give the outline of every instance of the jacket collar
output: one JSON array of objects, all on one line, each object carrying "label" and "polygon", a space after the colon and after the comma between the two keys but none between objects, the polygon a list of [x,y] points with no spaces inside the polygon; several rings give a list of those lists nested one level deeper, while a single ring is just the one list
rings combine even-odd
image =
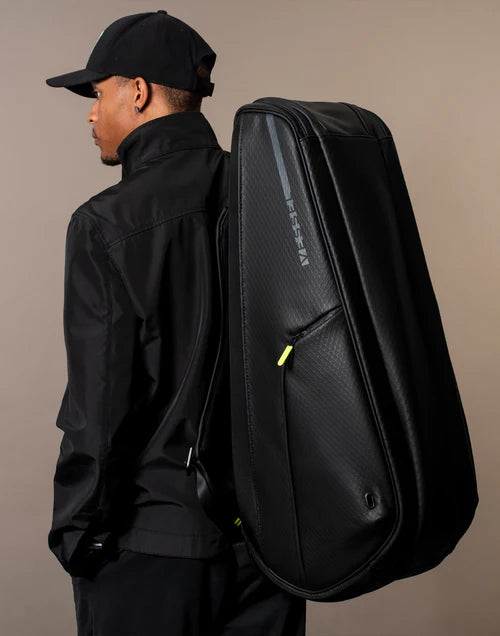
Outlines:
[{"label": "jacket collar", "polygon": [[146,163],[175,150],[204,147],[219,147],[216,136],[210,124],[201,111],[186,111],[171,113],[149,121],[137,127],[125,137],[116,150],[122,166],[122,178],[126,177]]}]

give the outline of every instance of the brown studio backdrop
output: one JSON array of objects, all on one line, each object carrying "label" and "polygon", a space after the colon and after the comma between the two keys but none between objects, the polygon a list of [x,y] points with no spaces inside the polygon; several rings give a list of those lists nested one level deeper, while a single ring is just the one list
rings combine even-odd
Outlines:
[{"label": "brown studio backdrop", "polygon": [[500,514],[497,504],[499,485],[498,381],[499,265],[496,250],[499,234],[499,135],[498,130],[500,5],[496,2],[364,0],[247,2],[175,0],[166,5],[126,0],[77,2],[20,0],[2,6],[1,44],[3,128],[1,161],[2,197],[2,416],[1,509],[2,515],[0,633],[12,636],[68,636],[76,633],[71,582],[48,549],[46,539],[51,517],[52,478],[62,433],[54,425],[66,378],[62,320],[64,239],[69,216],[81,202],[120,179],[120,167],[102,166],[85,119],[92,101],[45,85],[44,78],[83,67],[102,28],[123,15],[162,8],[194,26],[217,52],[214,95],[205,99],[202,108],[224,148],[229,150],[234,112],[241,104],[270,95],[314,101],[348,101],[373,110],[386,121],[394,135],[426,255],[468,421],[477,470],[480,501],[474,522],[453,553],[436,569],[344,603],[308,603],[307,636],[493,636],[500,633],[498,530]]}]

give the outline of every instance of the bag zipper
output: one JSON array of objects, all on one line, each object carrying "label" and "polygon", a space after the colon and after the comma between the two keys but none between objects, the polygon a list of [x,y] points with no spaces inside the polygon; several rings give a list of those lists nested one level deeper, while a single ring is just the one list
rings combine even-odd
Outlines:
[{"label": "bag zipper", "polygon": [[[295,103],[293,109],[289,106],[285,105],[281,102],[272,102],[256,100],[239,108],[245,112],[262,112],[274,114],[283,117],[290,125],[295,134],[298,139],[302,137],[314,134],[314,130],[309,120],[308,116],[300,106]],[[270,98],[273,99],[281,99],[279,98]],[[269,98],[261,98],[265,100]],[[236,111],[235,118],[238,112]]]},{"label": "bag zipper", "polygon": [[291,353],[295,344],[298,339],[318,328],[327,321],[342,310],[342,305],[337,305],[320,316],[301,330],[292,336],[290,343],[286,345],[277,362],[277,366],[283,366],[290,353]]},{"label": "bag zipper", "polygon": [[225,206],[217,221],[216,228],[216,243],[217,265],[219,288],[220,312],[220,324],[218,346],[213,371],[208,390],[199,425],[197,438],[194,447],[190,446],[187,459],[185,463],[187,473],[190,474],[194,463],[195,465],[200,455],[202,440],[206,425],[206,421],[211,410],[210,407],[213,401],[213,393],[218,384],[217,381],[219,376],[221,365],[221,354],[224,337],[224,312],[225,308],[222,272],[221,257],[222,228],[228,212],[228,206]]}]

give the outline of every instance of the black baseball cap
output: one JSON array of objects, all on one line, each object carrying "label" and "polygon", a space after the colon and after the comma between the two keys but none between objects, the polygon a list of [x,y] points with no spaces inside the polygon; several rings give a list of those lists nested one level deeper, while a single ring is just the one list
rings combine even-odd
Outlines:
[{"label": "black baseball cap", "polygon": [[135,14],[117,19],[101,33],[92,50],[86,68],[47,79],[46,83],[53,87],[64,87],[80,95],[93,98],[94,94],[91,82],[101,80],[112,75],[119,75],[131,78],[141,76],[147,81],[177,88],[198,91],[204,96],[212,96],[214,83],[210,81],[210,73],[205,77],[197,74],[197,66],[202,60],[211,72],[217,55],[206,42],[191,26],[162,10],[158,11]]}]

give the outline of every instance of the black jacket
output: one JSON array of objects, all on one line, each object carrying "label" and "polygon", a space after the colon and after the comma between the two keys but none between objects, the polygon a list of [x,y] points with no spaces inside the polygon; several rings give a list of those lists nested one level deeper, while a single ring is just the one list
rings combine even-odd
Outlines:
[{"label": "black jacket", "polygon": [[210,557],[228,548],[230,537],[203,511],[197,494],[195,473],[185,468],[188,456],[196,441],[200,423],[218,385],[218,406],[209,416],[217,425],[218,443],[226,460],[230,455],[228,399],[225,385],[213,383],[221,325],[215,234],[217,221],[226,205],[229,153],[221,149],[212,128],[202,112],[180,112],[157,118],[136,128],[123,141],[117,151],[122,164],[122,180],[88,200],[72,214],[67,230],[64,283],[64,326],[68,379],[56,424],[64,432],[54,478],[54,502],[52,526],[48,536],[49,546],[69,574],[83,576],[118,547],[155,554],[188,557]]}]

